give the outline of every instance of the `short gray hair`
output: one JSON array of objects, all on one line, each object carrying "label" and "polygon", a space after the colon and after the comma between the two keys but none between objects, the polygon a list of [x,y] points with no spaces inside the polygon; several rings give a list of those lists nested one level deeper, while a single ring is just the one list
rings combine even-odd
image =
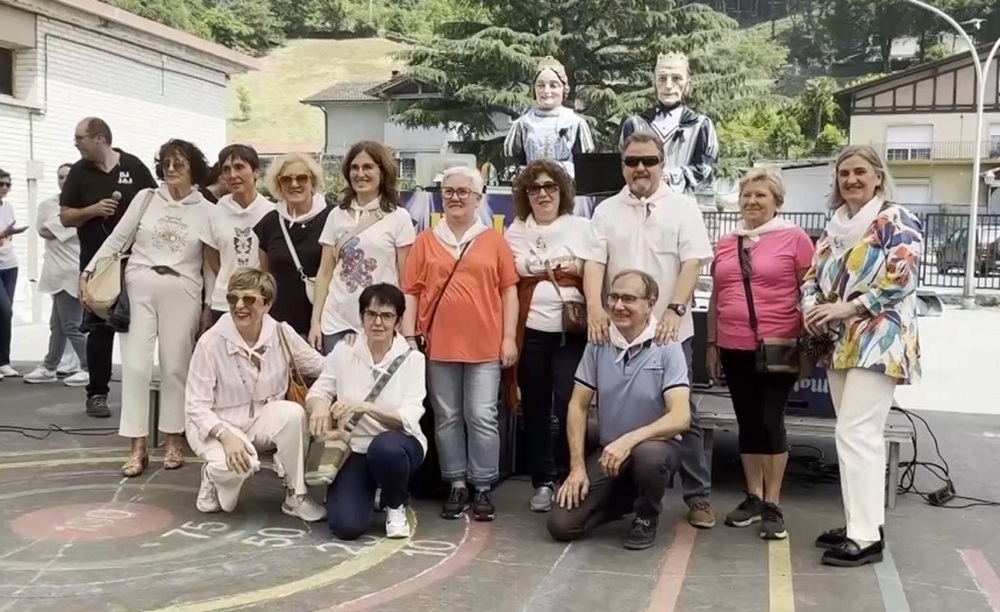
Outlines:
[{"label": "short gray hair", "polygon": [[472,190],[477,193],[482,194],[484,190],[485,181],[481,173],[477,170],[468,166],[461,165],[448,168],[442,174],[441,182],[442,186],[450,177],[462,177],[468,179],[472,184]]},{"label": "short gray hair", "polygon": [[881,154],[873,147],[869,145],[848,145],[838,155],[834,164],[832,184],[828,203],[830,210],[836,210],[846,202],[840,193],[838,177],[841,164],[849,158],[857,156],[869,163],[882,178],[882,184],[874,190],[876,194],[881,194],[884,200],[888,202],[895,202],[896,194],[895,183]]},{"label": "short gray hair", "polygon": [[786,191],[782,181],[776,172],[771,169],[761,167],[751,169],[743,176],[739,182],[739,191],[740,197],[748,184],[760,182],[767,184],[779,209],[783,204],[785,199]]},{"label": "short gray hair", "polygon": [[615,274],[612,280],[612,285],[620,279],[626,276],[638,276],[642,282],[645,295],[641,297],[648,299],[657,299],[659,294],[659,288],[657,283],[651,275],[643,271],[636,269],[626,269]]}]

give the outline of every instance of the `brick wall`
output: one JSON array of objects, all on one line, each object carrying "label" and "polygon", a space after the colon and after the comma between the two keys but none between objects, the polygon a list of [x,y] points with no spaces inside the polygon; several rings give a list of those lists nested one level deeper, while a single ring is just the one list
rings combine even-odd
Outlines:
[{"label": "brick wall", "polygon": [[[99,32],[39,16],[36,49],[21,51],[16,56],[16,98],[23,104],[0,103],[0,167],[15,175],[11,200],[20,221],[34,226],[34,206],[29,206],[27,167],[32,158],[43,165],[43,177],[38,183],[38,201],[56,193],[55,172],[59,164],[79,159],[73,144],[73,132],[80,118],[93,115],[107,119],[114,134],[114,145],[134,154],[151,166],[157,146],[173,137],[189,139],[199,145],[210,159],[226,144],[226,93],[227,75],[114,38],[114,28]],[[42,259],[40,241],[32,229],[15,240],[20,270],[16,314],[19,323],[37,319],[40,315],[31,280],[37,278]]]}]

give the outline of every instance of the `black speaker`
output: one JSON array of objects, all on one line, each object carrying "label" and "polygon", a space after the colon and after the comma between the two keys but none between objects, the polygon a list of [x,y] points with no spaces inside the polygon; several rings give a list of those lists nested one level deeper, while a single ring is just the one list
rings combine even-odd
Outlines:
[{"label": "black speaker", "polygon": [[694,326],[694,336],[692,342],[692,387],[699,387],[708,388],[712,385],[706,362],[707,340],[707,308],[701,307],[694,307],[692,311]]},{"label": "black speaker", "polygon": [[616,193],[622,190],[626,184],[622,171],[622,165],[621,156],[617,153],[590,153],[576,155],[574,159],[575,181],[575,192],[580,195],[589,195],[607,193]]}]

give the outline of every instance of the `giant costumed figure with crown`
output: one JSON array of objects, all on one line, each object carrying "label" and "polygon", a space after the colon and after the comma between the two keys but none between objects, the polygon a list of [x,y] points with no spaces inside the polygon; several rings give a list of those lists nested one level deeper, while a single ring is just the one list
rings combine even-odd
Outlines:
[{"label": "giant costumed figure with crown", "polygon": [[639,114],[627,118],[622,124],[620,138],[621,145],[632,134],[640,131],[654,134],[662,139],[665,151],[664,180],[676,193],[690,193],[710,187],[715,173],[715,167],[719,153],[719,145],[714,125],[708,117],[693,110],[684,103],[691,87],[688,57],[678,53],[660,54],[655,65],[653,76],[657,99],[656,105]]},{"label": "giant costumed figure with crown", "polygon": [[596,147],[587,121],[572,109],[563,105],[569,92],[568,80],[564,66],[552,57],[546,57],[539,62],[533,81],[535,105],[513,122],[504,143],[504,154],[508,161],[520,168],[537,159],[550,159],[559,163],[566,170],[570,177],[574,176],[574,154],[592,152]]}]

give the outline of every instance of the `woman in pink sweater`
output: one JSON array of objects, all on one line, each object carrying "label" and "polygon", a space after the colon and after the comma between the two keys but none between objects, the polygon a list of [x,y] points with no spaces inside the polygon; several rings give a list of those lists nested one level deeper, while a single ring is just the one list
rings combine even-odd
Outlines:
[{"label": "woman in pink sweater", "polygon": [[798,309],[799,289],[803,276],[810,266],[813,253],[812,241],[802,229],[778,215],[786,193],[780,179],[766,169],[750,171],[740,182],[741,226],[718,241],[712,266],[713,290],[709,308],[707,361],[709,370],[717,379],[721,367],[728,385],[739,428],[739,445],[747,486],[747,498],[725,518],[727,526],[744,527],[760,521],[762,539],[783,539],[787,536],[779,503],[780,490],[787,460],[787,443],[784,422],[784,409],[796,379],[796,374],[762,371],[757,356],[759,343],[792,342],[801,334],[801,317]]}]

